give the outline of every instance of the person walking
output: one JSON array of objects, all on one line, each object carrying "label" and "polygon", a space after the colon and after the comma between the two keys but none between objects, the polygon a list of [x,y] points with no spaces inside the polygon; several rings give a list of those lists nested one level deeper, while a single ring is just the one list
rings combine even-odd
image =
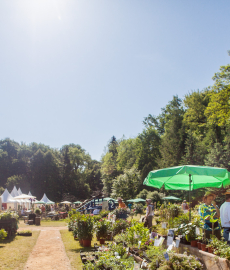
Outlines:
[{"label": "person walking", "polygon": [[153,212],[151,204],[151,199],[146,199],[147,206],[146,210],[146,214],[145,218],[148,229],[149,227],[149,229],[151,233],[152,224]]},{"label": "person walking", "polygon": [[220,214],[221,224],[224,229],[223,236],[225,240],[230,245],[229,235],[230,231],[230,189],[226,191],[225,196],[225,202],[221,205],[220,210]]}]

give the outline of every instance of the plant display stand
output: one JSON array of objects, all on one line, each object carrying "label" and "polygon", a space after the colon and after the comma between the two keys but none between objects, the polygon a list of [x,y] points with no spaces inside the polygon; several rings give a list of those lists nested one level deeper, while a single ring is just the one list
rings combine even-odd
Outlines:
[{"label": "plant display stand", "polygon": [[34,223],[34,221],[32,220],[28,220],[28,224],[31,225],[35,224]]},{"label": "plant display stand", "polygon": [[35,224],[36,226],[40,226],[41,222],[41,217],[36,217],[35,220]]},{"label": "plant display stand", "polygon": [[11,219],[4,220],[0,220],[0,229],[5,229],[5,230],[7,233],[7,238],[11,237],[11,236],[15,235],[15,234],[17,231],[17,222],[15,218],[9,218]]}]

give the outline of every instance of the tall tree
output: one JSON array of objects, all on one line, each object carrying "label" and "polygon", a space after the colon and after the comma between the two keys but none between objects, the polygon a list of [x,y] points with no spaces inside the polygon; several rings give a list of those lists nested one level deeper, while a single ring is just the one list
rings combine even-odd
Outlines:
[{"label": "tall tree", "polygon": [[217,125],[221,127],[224,127],[229,126],[230,122],[230,101],[229,103],[230,97],[230,64],[228,64],[228,65],[220,67],[220,72],[215,73],[215,74],[213,78],[214,82],[214,84],[211,89],[213,90],[210,93],[210,101],[205,111],[205,114],[208,119],[208,123],[212,125]]},{"label": "tall tree", "polygon": [[115,137],[116,136],[113,136],[108,144],[107,148],[108,148],[107,152],[102,158],[101,175],[102,173],[102,181],[104,185],[104,191],[109,195],[111,194],[113,181],[119,174],[118,170],[117,169],[117,162],[118,150],[117,152],[118,143]]},{"label": "tall tree", "polygon": [[161,168],[175,166],[179,164],[182,157],[184,153],[185,141],[185,129],[183,123],[184,110],[182,104],[182,100],[175,96],[174,96],[172,101],[170,101],[168,105],[163,109],[164,113],[164,118],[163,122],[165,122],[164,127],[165,131],[162,137],[161,146],[160,151],[162,158],[159,163]]}]

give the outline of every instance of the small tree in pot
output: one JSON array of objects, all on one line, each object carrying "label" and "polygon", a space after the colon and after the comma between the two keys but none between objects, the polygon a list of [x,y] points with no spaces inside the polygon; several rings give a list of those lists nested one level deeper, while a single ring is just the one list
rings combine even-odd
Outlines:
[{"label": "small tree in pot", "polygon": [[89,247],[91,246],[91,242],[93,235],[94,229],[94,225],[92,216],[88,215],[82,215],[78,222],[78,234],[79,238],[83,240],[83,246],[85,247]]},{"label": "small tree in pot", "polygon": [[110,230],[111,224],[110,226],[110,221],[109,221],[105,219],[100,219],[96,224],[95,226],[96,236],[98,240],[99,238],[100,244],[104,244],[105,240],[110,232]]}]

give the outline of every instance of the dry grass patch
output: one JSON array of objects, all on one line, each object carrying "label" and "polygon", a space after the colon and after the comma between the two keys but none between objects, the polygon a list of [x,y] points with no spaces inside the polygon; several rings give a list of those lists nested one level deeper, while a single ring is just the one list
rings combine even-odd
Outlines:
[{"label": "dry grass patch", "polygon": [[[86,251],[92,249],[90,248],[85,248],[80,245],[79,241],[75,240],[74,239],[72,232],[67,231],[65,230],[61,230],[60,232],[62,237],[62,241],[63,241],[65,247],[66,253],[69,259],[71,264],[72,270],[79,270],[83,268],[83,265],[81,261],[80,254],[80,250],[82,250]],[[94,246],[94,243],[99,243],[96,241],[96,237],[94,237],[91,243],[92,247]]]},{"label": "dry grass patch", "polygon": [[40,231],[34,231],[30,237],[21,236],[17,236],[14,238],[9,239],[0,241],[0,269],[7,270],[23,270],[26,263],[39,235]]}]

